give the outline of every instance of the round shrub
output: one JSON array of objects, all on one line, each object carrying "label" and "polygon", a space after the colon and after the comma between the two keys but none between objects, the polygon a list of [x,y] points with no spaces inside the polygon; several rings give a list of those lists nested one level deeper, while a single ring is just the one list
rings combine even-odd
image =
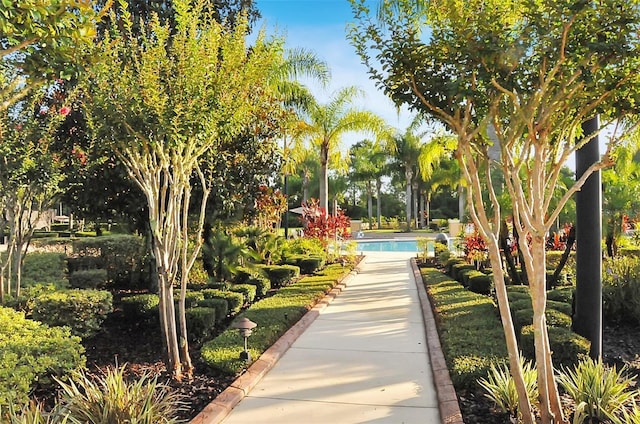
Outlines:
[{"label": "round shrub", "polygon": [[459,282],[462,282],[462,272],[465,270],[474,270],[476,269],[474,265],[468,264],[464,262],[462,263],[458,263],[453,265],[452,267],[450,276],[454,279]]},{"label": "round shrub", "polygon": [[[587,357],[590,349],[590,342],[585,338],[564,327],[553,327],[549,326],[548,331],[553,364],[555,368],[566,367],[564,368],[572,367],[580,361]],[[531,324],[522,328],[521,337],[521,348],[524,355],[527,359],[535,360],[534,339],[534,329]]]},{"label": "round shrub", "polygon": [[[546,322],[549,327],[559,327],[570,328],[572,323],[571,316],[553,309],[546,308],[545,313]],[[532,308],[530,307],[517,310],[518,311],[513,312],[514,322],[514,326],[517,333],[525,326],[532,325],[534,312]]]},{"label": "round shrub", "polygon": [[228,308],[230,312],[235,313],[239,312],[244,304],[244,295],[240,293],[215,289],[206,289],[201,292],[203,294],[205,299],[217,298],[224,299],[228,304]]},{"label": "round shrub", "polygon": [[473,268],[468,270],[466,269],[464,270],[460,273],[461,279],[462,286],[469,287],[469,284],[470,278],[484,275],[483,273]]},{"label": "round shrub", "polygon": [[158,317],[159,296],[155,294],[139,294],[137,295],[123,297],[121,300],[123,311],[126,316],[144,320]]},{"label": "round shrub", "polygon": [[324,266],[325,262],[323,258],[318,256],[309,256],[311,257],[302,258],[298,261],[297,265],[298,265],[300,269],[300,273],[305,274],[312,274],[316,272],[316,271]]},{"label": "round shrub", "polygon": [[549,300],[567,303],[568,304],[572,304],[573,294],[575,289],[572,287],[561,287],[563,288],[558,288],[551,290],[547,291],[547,299]]},{"label": "round shrub", "polygon": [[209,299],[205,299],[199,302],[200,307],[211,308],[215,309],[215,319],[216,323],[220,323],[227,317],[229,309],[228,308],[228,303],[225,299],[217,298],[211,298]]},{"label": "round shrub", "polygon": [[572,315],[572,306],[570,303],[560,302],[552,300],[547,300],[547,308],[550,309],[554,309],[567,315],[570,316]]},{"label": "round shrub", "polygon": [[261,276],[255,276],[250,278],[246,283],[256,286],[256,297],[262,297],[266,296],[271,287],[271,284],[269,279],[265,277]]},{"label": "round shrub", "polygon": [[185,309],[185,314],[188,337],[192,340],[198,340],[210,334],[215,327],[216,321],[216,309],[207,307],[195,307]]},{"label": "round shrub", "polygon": [[[199,302],[205,298],[204,294],[200,291],[187,291],[185,294],[185,308],[191,308],[199,306]],[[180,294],[178,290],[174,294],[174,302],[178,302],[180,298]]]},{"label": "round shrub", "polygon": [[466,262],[464,259],[456,257],[449,259],[445,264],[445,273],[450,276],[453,277],[453,266],[457,264],[465,264]]},{"label": "round shrub", "polygon": [[84,269],[82,270],[77,270],[69,275],[69,284],[71,288],[86,289],[95,289],[106,284],[107,282],[107,271],[104,269]]},{"label": "round shrub", "polygon": [[275,288],[279,288],[289,283],[293,279],[300,275],[300,268],[296,266],[292,265],[266,265],[261,267],[266,273],[271,283],[271,286]]},{"label": "round shrub", "polygon": [[72,336],[69,328],[61,327],[50,328],[42,323],[25,318],[24,314],[8,308],[0,307],[0,338],[2,345],[0,352],[0,407],[5,407],[11,404],[21,404],[27,401],[29,393],[37,386],[44,388],[53,386],[53,377],[62,377],[74,370],[80,369],[85,366],[84,350],[79,337]]},{"label": "round shrub", "polygon": [[493,288],[493,280],[492,276],[484,274],[485,273],[478,272],[478,274],[468,276],[469,290],[473,292],[486,295],[490,294]]},{"label": "round shrub", "polygon": [[70,290],[43,294],[34,299],[33,319],[51,326],[69,326],[73,334],[85,338],[90,337],[98,331],[103,321],[112,310],[112,296],[110,292],[97,290]]},{"label": "round shrub", "polygon": [[235,284],[230,287],[230,291],[239,293],[243,293],[245,303],[252,303],[256,296],[256,286],[249,284]]}]

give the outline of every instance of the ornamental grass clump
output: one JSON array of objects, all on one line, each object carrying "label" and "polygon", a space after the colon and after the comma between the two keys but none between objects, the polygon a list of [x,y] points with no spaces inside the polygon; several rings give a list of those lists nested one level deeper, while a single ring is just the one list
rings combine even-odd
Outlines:
[{"label": "ornamental grass clump", "polygon": [[58,413],[62,416],[66,416],[67,423],[74,424],[92,423],[97,424],[127,423],[136,424],[170,424],[179,422],[175,415],[185,407],[180,395],[173,392],[165,385],[158,383],[157,377],[151,378],[150,374],[146,373],[130,382],[125,375],[125,366],[108,368],[101,376],[91,376],[84,372],[78,372],[69,383],[58,381],[62,389],[62,397]]},{"label": "ornamental grass clump", "polygon": [[[618,371],[615,366],[607,367],[600,361],[596,361],[588,358],[576,365],[574,369],[565,369],[557,375],[557,380],[566,393],[574,400],[576,406],[573,422],[577,424],[599,422],[628,423],[629,421],[623,420],[625,408],[632,406],[638,395],[638,391],[630,389],[636,381],[632,378],[627,376],[625,366]],[[630,408],[627,414],[634,413]]]},{"label": "ornamental grass clump", "polygon": [[[506,364],[498,366],[492,364],[489,372],[486,378],[481,378],[478,382],[482,388],[486,391],[485,396],[495,403],[496,407],[503,412],[508,413],[511,417],[515,418],[521,415],[518,409],[518,395],[515,383]],[[520,355],[520,362],[527,393],[531,403],[538,397],[537,385],[537,372],[530,361],[524,361]]]}]

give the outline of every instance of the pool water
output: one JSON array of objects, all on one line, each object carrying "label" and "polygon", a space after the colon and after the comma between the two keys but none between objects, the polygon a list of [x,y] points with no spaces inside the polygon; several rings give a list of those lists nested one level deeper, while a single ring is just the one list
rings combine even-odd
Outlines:
[{"label": "pool water", "polygon": [[416,240],[387,240],[383,241],[357,241],[357,252],[363,252],[417,252],[419,251]]}]

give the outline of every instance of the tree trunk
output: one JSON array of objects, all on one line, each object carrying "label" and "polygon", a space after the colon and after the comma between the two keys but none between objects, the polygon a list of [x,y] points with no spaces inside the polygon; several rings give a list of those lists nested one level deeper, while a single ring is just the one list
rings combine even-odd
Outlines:
[{"label": "tree trunk", "polygon": [[406,231],[409,232],[411,231],[411,223],[412,217],[411,213],[412,203],[412,184],[413,174],[411,168],[408,166],[406,166],[405,171],[405,178],[406,188],[405,192],[406,210],[405,208],[406,214]]},{"label": "tree trunk", "polygon": [[382,183],[380,178],[379,177],[376,181],[376,194],[377,198],[376,203],[377,227],[379,230],[382,226],[381,219],[381,187]]},{"label": "tree trunk", "polygon": [[460,222],[464,222],[465,213],[465,209],[464,188],[463,186],[459,184],[458,187],[458,194],[459,218]]},{"label": "tree trunk", "polygon": [[425,196],[421,194],[420,199],[420,204],[419,223],[419,228],[425,228]]},{"label": "tree trunk", "polygon": [[329,146],[324,142],[321,147],[320,156],[320,182],[319,180],[320,198],[320,208],[327,214],[329,213],[328,204],[328,153]]},{"label": "tree trunk", "polygon": [[499,246],[497,240],[493,239],[486,242],[492,268],[494,271],[494,281],[499,310],[507,347],[510,370],[515,383],[518,396],[518,403],[519,409],[525,424],[533,424],[535,421],[533,416],[532,409],[527,393],[522,370],[520,363],[520,357],[515,330],[513,323],[508,300],[506,286],[502,269]]},{"label": "tree trunk", "polygon": [[418,205],[418,191],[417,184],[412,185],[413,194],[412,192],[413,208],[414,228],[418,228],[419,224],[418,219],[419,210]]},{"label": "tree trunk", "polygon": [[373,226],[373,188],[370,180],[366,182],[367,200],[368,218],[369,228],[370,230]]},{"label": "tree trunk", "polygon": [[[534,235],[530,242],[530,260],[524,264],[531,276],[529,282],[534,314],[533,319],[536,365],[538,373],[539,407],[542,423],[560,423],[564,421],[558,390],[553,375],[553,367],[547,329],[545,312],[546,308],[546,293],[545,236]],[[527,248],[521,244],[523,250]]]}]

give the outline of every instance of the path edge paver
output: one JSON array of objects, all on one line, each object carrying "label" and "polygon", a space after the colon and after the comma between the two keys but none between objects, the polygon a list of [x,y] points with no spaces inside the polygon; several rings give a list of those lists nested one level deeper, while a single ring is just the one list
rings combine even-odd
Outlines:
[{"label": "path edge paver", "polygon": [[425,326],[425,331],[428,348],[434,383],[436,389],[439,409],[442,424],[463,424],[462,414],[460,410],[457,397],[442,350],[431,303],[425,288],[421,274],[414,257],[410,261],[413,274],[414,280],[418,293]]},{"label": "path edge paver", "polygon": [[293,326],[288,330],[269,348],[241,375],[202,410],[189,424],[218,424],[222,422],[236,405],[246,396],[271,369],[298,338],[315,320],[323,309],[327,307],[358,273],[366,258],[362,258],[358,265],[350,272]]}]

